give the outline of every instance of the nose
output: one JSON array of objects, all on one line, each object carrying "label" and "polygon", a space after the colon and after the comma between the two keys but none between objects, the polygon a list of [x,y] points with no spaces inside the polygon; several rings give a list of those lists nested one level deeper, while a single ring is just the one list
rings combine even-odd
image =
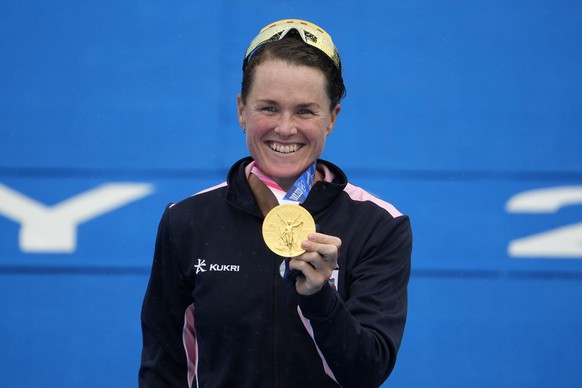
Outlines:
[{"label": "nose", "polygon": [[284,112],[279,115],[278,123],[274,131],[282,137],[288,137],[293,135],[297,132],[293,118],[292,114]]}]

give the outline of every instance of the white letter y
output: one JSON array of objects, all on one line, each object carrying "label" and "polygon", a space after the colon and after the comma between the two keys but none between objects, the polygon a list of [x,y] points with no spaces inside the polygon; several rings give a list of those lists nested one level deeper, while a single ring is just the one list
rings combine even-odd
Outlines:
[{"label": "white letter y", "polygon": [[146,184],[124,183],[126,184],[106,184],[75,196],[53,206],[49,207],[21,194],[4,185],[0,184],[0,213],[21,224],[19,240],[21,250],[25,252],[72,253],[76,247],[76,231],[77,225],[136,200],[148,195],[153,191],[152,185]]}]

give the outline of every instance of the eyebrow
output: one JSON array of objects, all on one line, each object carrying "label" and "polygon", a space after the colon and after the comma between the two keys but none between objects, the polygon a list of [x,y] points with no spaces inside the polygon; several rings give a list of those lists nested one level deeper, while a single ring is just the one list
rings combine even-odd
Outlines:
[{"label": "eyebrow", "polygon": [[[313,101],[315,102],[302,103],[298,104],[296,108],[320,108],[320,106],[317,102]],[[257,99],[255,103],[262,104],[280,105],[280,103],[274,100],[270,99]]]},{"label": "eyebrow", "polygon": [[275,100],[267,99],[258,99],[254,101],[258,102],[256,103],[267,104],[278,104]]}]

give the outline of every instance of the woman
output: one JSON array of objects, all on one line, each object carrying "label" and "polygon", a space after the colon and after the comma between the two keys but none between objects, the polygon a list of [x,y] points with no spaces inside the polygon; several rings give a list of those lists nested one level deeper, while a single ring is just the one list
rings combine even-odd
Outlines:
[{"label": "woman", "polygon": [[[409,220],[389,204],[348,183],[345,174],[333,164],[318,159],[341,111],[340,101],[345,94],[339,55],[328,34],[310,22],[286,20],[267,25],[251,44],[244,58],[242,87],[238,100],[238,115],[251,157],[236,162],[229,172],[226,182],[166,208],[159,227],[152,271],[142,310],[143,351],[139,378],[141,387],[378,387],[393,369],[405,325],[412,239]],[[297,231],[307,229],[309,215],[289,215],[302,209],[307,209],[317,227],[300,239]],[[264,230],[282,223],[280,238],[270,239]],[[282,239],[289,255],[276,251]]]}]

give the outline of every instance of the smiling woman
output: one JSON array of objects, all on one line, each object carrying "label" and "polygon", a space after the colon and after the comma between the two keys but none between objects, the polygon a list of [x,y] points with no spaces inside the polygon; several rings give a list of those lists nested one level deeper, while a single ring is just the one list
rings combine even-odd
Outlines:
[{"label": "smiling woman", "polygon": [[160,221],[150,280],[142,308],[143,351],[139,379],[141,387],[181,386],[214,387],[379,387],[394,367],[405,324],[412,238],[409,219],[388,203],[349,183],[343,171],[332,163],[319,159],[341,111],[340,101],[345,94],[340,57],[329,35],[311,22],[286,20],[267,25],[249,45],[243,64],[243,83],[237,100],[239,124],[243,127],[250,156],[234,163],[225,182],[168,207]]},{"label": "smiling woman", "polygon": [[339,103],[329,110],[330,100],[325,91],[326,78],[323,72],[315,68],[301,65],[295,65],[279,59],[273,59],[257,66],[253,84],[249,94],[243,101],[242,95],[238,97],[239,124],[244,128],[247,136],[247,146],[253,158],[262,171],[280,185],[284,190],[288,190],[297,179],[322,153],[326,138],[332,131],[340,110]]}]

